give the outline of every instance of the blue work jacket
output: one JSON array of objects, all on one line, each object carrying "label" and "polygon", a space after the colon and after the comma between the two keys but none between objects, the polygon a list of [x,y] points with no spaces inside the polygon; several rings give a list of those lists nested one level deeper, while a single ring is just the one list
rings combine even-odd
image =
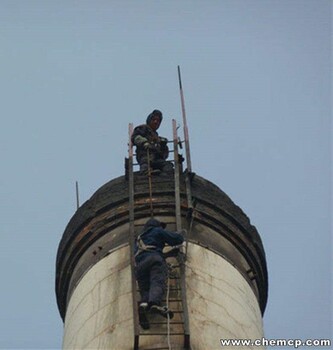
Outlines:
[{"label": "blue work jacket", "polygon": [[[161,227],[149,227],[140,235],[142,240],[146,246],[152,246],[156,247],[147,251],[143,251],[139,253],[136,257],[136,261],[141,261],[148,254],[158,254],[163,256],[163,249],[167,243],[169,246],[174,246],[182,244],[185,238],[180,234],[176,232],[167,231]],[[138,250],[138,245],[136,241],[135,248],[135,255]]]}]

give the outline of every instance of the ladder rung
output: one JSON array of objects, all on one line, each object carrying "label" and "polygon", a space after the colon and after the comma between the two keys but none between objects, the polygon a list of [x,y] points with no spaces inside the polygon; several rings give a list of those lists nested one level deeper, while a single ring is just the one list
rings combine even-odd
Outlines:
[{"label": "ladder rung", "polygon": [[169,350],[169,347],[161,347],[155,348],[157,347],[153,348],[144,348],[141,350]]},{"label": "ladder rung", "polygon": [[[172,290],[173,292],[176,291],[181,291],[181,288],[171,288],[169,289],[170,293]],[[139,289],[135,290],[139,293],[140,293],[140,290]]]},{"label": "ladder rung", "polygon": [[165,178],[160,179],[162,178],[158,179],[159,180],[154,183],[158,183],[156,182],[161,183],[169,183],[175,180],[172,179],[174,178],[170,179],[172,180]]},{"label": "ladder rung", "polygon": [[141,350],[168,350],[171,348],[167,347],[159,347],[157,348],[145,348]]},{"label": "ladder rung", "polygon": [[[165,177],[159,177],[159,175],[155,175],[151,177],[153,181],[152,182],[154,186],[157,183],[161,183],[165,182],[172,183],[174,182],[174,178],[172,174],[169,178]],[[140,178],[140,180],[138,181],[136,181],[135,186],[146,185],[146,184],[148,177],[148,176],[145,178]]]},{"label": "ladder rung", "polygon": [[[134,223],[134,227],[143,227],[145,224],[146,223]],[[166,221],[163,220],[163,222],[167,225],[171,224],[175,224],[175,223],[174,221],[170,222]]]},{"label": "ladder rung", "polygon": [[[140,171],[134,171],[133,174],[134,175],[136,179],[135,180],[140,183],[141,181],[143,182],[147,182],[147,180],[149,177],[149,175],[147,174],[141,174]],[[167,178],[163,176],[162,177],[158,176],[161,174],[159,173],[155,173],[151,174],[151,176],[153,179],[160,178]],[[173,180],[174,180],[174,173],[171,173],[169,177],[170,178]]]},{"label": "ladder rung", "polygon": [[169,332],[171,333],[165,332],[153,332],[149,333],[140,333],[140,336],[168,336],[166,335],[174,336],[185,335],[185,333],[183,332]]},{"label": "ladder rung", "polygon": [[[167,321],[163,322],[150,322],[150,325],[167,325]],[[180,321],[177,321],[173,322],[168,323],[171,325],[175,325],[184,324],[184,322]]]},{"label": "ladder rung", "polygon": [[[166,204],[174,206],[174,201],[153,201],[153,204],[155,207],[161,205],[166,205]],[[141,206],[150,205],[150,201],[148,199],[146,202],[136,203],[135,204],[136,207]],[[171,223],[174,224],[174,222]]]},{"label": "ladder rung", "polygon": [[173,310],[171,311],[175,314],[178,314],[183,313],[183,310]]}]

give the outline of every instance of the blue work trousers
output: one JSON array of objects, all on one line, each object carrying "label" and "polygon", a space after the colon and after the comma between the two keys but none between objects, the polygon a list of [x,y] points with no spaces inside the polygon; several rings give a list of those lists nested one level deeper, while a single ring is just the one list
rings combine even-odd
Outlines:
[{"label": "blue work trousers", "polygon": [[164,259],[160,254],[156,253],[141,253],[144,255],[142,257],[138,256],[137,260],[136,271],[136,276],[138,283],[140,291],[141,298],[141,302],[147,302],[149,306],[154,305],[161,305],[162,300],[166,287],[167,271],[167,267],[166,263]]}]

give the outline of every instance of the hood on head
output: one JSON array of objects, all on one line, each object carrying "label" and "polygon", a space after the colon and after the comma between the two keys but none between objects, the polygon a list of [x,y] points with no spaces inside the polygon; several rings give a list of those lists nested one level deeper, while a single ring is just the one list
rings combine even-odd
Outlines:
[{"label": "hood on head", "polygon": [[151,227],[160,227],[165,228],[166,226],[166,224],[164,222],[160,222],[159,220],[152,218],[150,219],[146,222],[144,226],[144,230],[146,230]]},{"label": "hood on head", "polygon": [[160,121],[161,122],[162,122],[163,116],[162,112],[158,110],[153,110],[148,116],[146,120],[146,124],[149,125],[152,118],[155,116],[159,117]]}]

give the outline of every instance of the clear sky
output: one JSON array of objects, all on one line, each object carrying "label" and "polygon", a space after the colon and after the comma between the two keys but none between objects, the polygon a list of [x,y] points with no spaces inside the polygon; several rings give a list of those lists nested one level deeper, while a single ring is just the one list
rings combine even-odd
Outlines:
[{"label": "clear sky", "polygon": [[63,326],[57,309],[54,288],[56,251],[63,232],[76,207],[75,180],[79,181],[81,203],[86,200],[104,183],[122,174],[127,151],[128,123],[141,124],[153,109],[158,108],[165,114],[160,134],[172,138],[171,119],[182,120],[176,66],[181,66],[191,144],[193,170],[219,186],[245,211],[261,235],[266,252],[269,276],[269,298],[264,320],[266,338],[332,338],[332,224],[331,179],[332,97],[331,24],[332,2],[327,0],[170,0],[166,1],[64,0],[0,0],[0,160],[0,218],[1,228],[0,349],[60,349],[62,340]]}]

